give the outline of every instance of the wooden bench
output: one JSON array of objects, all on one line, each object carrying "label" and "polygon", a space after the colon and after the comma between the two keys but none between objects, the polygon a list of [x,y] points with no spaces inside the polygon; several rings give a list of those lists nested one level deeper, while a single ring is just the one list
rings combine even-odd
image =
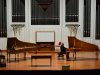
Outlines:
[{"label": "wooden bench", "polygon": [[39,59],[50,59],[50,67],[52,64],[52,55],[50,54],[35,54],[31,56],[31,67],[32,65],[32,59],[36,59],[34,60]]}]

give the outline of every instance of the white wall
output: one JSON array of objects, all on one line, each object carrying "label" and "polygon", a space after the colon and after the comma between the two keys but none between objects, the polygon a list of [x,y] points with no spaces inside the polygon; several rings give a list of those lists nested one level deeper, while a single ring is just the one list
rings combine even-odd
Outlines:
[{"label": "white wall", "polygon": [[[73,24],[71,23],[66,23],[65,20],[65,0],[60,0],[60,25],[53,25],[55,26],[51,25],[31,25],[31,14],[30,10],[31,12],[30,6],[31,8],[30,3],[31,0],[24,0],[26,1],[25,4],[26,2],[25,6],[26,4],[25,9],[25,21],[26,19],[25,23],[22,24],[25,24],[25,27],[22,28],[20,35],[17,32],[17,37],[18,39],[23,41],[35,43],[36,42],[35,39],[35,32],[38,31],[55,31],[55,42],[61,41],[64,42],[66,47],[68,47],[68,45],[67,36],[69,35],[69,31],[67,27],[64,26],[67,24]],[[85,37],[84,39],[83,34],[83,13],[84,15],[83,11],[84,12],[83,8],[84,10],[83,4],[83,0],[79,0],[79,22],[75,23],[77,24],[81,25],[80,26],[78,30],[77,37],[78,39],[92,43],[93,43],[99,46],[100,49],[100,40],[95,40],[95,15],[96,5],[95,7],[96,3],[96,0],[91,0],[91,4],[92,2],[91,7],[91,37],[87,38]],[[14,23],[12,23],[11,8],[11,0],[6,0],[7,2],[7,36],[10,37],[14,36],[14,34],[11,26],[10,25]],[[6,44],[4,44],[8,41],[7,40],[6,38],[0,38],[0,49],[6,49]]]}]

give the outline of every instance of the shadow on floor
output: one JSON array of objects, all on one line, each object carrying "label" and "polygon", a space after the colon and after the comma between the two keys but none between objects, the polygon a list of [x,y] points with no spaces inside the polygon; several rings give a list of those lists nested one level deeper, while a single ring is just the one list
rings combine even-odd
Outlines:
[{"label": "shadow on floor", "polygon": [[31,65],[31,67],[51,67],[51,65]]},{"label": "shadow on floor", "polygon": [[16,59],[16,61],[15,60],[15,58],[10,58],[10,64],[11,62],[17,62],[30,60],[32,59],[29,57],[25,58],[27,59],[22,58]]},{"label": "shadow on floor", "polygon": [[[85,57],[78,57],[76,59],[73,59],[73,57],[70,57],[69,59],[67,59],[67,61],[83,61],[84,60],[85,61],[85,60],[97,60],[96,58],[85,58]],[[99,59],[98,60],[99,60]]]}]

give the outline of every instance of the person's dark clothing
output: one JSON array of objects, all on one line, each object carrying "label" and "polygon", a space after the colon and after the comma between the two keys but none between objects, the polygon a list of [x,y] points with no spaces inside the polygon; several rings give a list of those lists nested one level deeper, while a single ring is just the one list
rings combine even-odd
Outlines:
[{"label": "person's dark clothing", "polygon": [[58,57],[63,56],[63,54],[66,54],[66,47],[65,49],[64,45],[61,45],[60,50],[61,48],[61,52],[59,53]]},{"label": "person's dark clothing", "polygon": [[66,53],[66,49],[63,44],[62,46],[61,44],[60,50],[61,48],[61,52],[62,54]]}]

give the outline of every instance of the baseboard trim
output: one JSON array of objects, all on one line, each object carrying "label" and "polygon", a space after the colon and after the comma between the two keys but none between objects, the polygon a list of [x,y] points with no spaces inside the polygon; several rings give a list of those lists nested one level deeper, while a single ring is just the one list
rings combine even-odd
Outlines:
[{"label": "baseboard trim", "polygon": [[0,50],[3,52],[7,52],[7,50]]}]

